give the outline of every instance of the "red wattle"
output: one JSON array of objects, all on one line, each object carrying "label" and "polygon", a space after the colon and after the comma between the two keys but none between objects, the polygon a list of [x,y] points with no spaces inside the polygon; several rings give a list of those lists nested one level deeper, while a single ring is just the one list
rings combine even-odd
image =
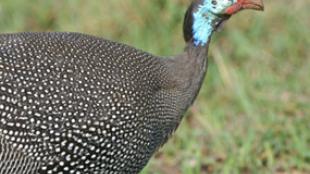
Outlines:
[{"label": "red wattle", "polygon": [[239,0],[238,2],[227,8],[225,12],[227,12],[225,13],[231,15],[236,13],[241,10],[242,6],[240,5]]}]

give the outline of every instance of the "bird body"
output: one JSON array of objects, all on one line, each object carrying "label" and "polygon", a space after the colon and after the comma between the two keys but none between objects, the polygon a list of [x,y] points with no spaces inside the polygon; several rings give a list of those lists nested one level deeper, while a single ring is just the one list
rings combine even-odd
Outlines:
[{"label": "bird body", "polygon": [[[200,6],[192,6],[185,17],[184,34],[187,46],[184,52],[174,57],[162,58],[139,50],[132,47],[85,34],[73,33],[32,33],[4,34],[0,35],[0,174],[48,174],[61,173],[94,174],[107,173],[111,174],[134,173],[140,172],[155,151],[164,144],[179,124],[185,112],[195,99],[199,91],[207,69],[207,55],[210,36],[204,41],[195,39],[195,34],[187,28],[197,21],[191,13]],[[214,24],[225,19],[227,17],[218,19]],[[202,33],[201,37],[207,37]]]},{"label": "bird body", "polygon": [[[182,115],[195,98],[193,92],[199,91],[196,89],[189,91],[192,87],[188,80],[192,75],[183,72],[179,75],[169,70],[182,67],[191,60],[188,56],[180,55],[178,59],[184,59],[180,64],[176,64],[174,59],[161,59],[157,57],[125,45],[86,35],[75,33],[22,33],[20,34],[9,34],[0,36],[0,48],[1,76],[0,85],[1,105],[0,136],[2,141],[11,145],[14,150],[7,150],[0,153],[5,159],[0,161],[17,160],[5,158],[5,153],[20,151],[23,158],[32,157],[34,165],[39,161],[49,161],[45,170],[53,169],[62,161],[64,167],[74,159],[75,163],[67,169],[77,168],[83,159],[89,160],[88,166],[80,167],[82,173],[93,171],[83,169],[106,164],[107,169],[113,167],[126,173],[133,173],[141,170],[140,166],[144,166],[147,161],[157,148],[165,142],[181,120]],[[123,170],[121,165],[126,165],[127,161],[133,166],[132,170]],[[192,73],[202,72],[200,80],[192,83],[201,83],[205,70]],[[203,62],[195,63],[202,68],[207,67]],[[59,172],[65,169],[60,166],[55,171]],[[171,76],[182,77],[173,79]],[[200,61],[205,61],[204,56]],[[109,153],[105,150],[109,148]]]}]

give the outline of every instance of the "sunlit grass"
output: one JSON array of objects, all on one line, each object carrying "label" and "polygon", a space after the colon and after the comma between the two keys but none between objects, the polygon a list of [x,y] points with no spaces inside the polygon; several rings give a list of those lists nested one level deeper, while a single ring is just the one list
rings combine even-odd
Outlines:
[{"label": "sunlit grass", "polygon": [[[249,11],[241,13],[231,18],[222,31],[215,34],[210,49],[210,62],[207,76],[204,85],[196,102],[190,110],[174,136],[156,155],[142,173],[168,174],[228,173],[292,173],[303,174],[310,173],[310,56],[309,12],[310,0],[287,1],[265,1],[266,10],[262,13]],[[63,1],[59,0],[34,0],[30,1],[22,0],[0,0],[0,32],[36,31],[70,31],[87,33],[129,44],[157,55],[173,55],[181,52],[184,46],[181,29],[184,12],[189,2],[185,0],[158,0],[154,1],[146,0],[94,0],[90,1],[74,0]]]}]

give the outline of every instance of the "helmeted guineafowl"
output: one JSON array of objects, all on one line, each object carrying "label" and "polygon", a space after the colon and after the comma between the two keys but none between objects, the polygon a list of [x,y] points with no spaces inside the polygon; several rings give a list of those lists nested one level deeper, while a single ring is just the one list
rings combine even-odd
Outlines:
[{"label": "helmeted guineafowl", "polygon": [[165,143],[170,135],[176,128],[180,122],[184,113],[193,102],[196,97],[202,83],[207,67],[207,58],[208,47],[212,33],[224,21],[242,9],[250,9],[263,10],[262,0],[195,0],[189,8],[185,16],[184,25],[184,35],[187,46],[183,53],[174,57],[162,58],[146,53],[126,45],[87,35],[75,33],[32,33],[4,34],[0,35],[0,174],[106,174],[115,174],[138,173],[146,164],[154,152]]}]

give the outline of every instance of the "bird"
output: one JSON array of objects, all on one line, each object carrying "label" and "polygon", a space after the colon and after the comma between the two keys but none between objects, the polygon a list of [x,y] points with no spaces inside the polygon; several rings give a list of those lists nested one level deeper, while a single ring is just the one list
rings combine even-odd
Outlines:
[{"label": "bird", "polygon": [[141,172],[152,156],[160,147],[164,145],[179,125],[185,112],[193,103],[198,94],[207,71],[209,42],[213,33],[218,29],[221,24],[240,11],[246,9],[263,10],[264,6],[262,0],[193,0],[185,13],[183,29],[183,33],[186,47],[183,52],[177,55],[169,57],[156,56],[125,44],[86,34],[65,32],[40,32],[6,33],[0,34],[0,174],[133,174]]}]

